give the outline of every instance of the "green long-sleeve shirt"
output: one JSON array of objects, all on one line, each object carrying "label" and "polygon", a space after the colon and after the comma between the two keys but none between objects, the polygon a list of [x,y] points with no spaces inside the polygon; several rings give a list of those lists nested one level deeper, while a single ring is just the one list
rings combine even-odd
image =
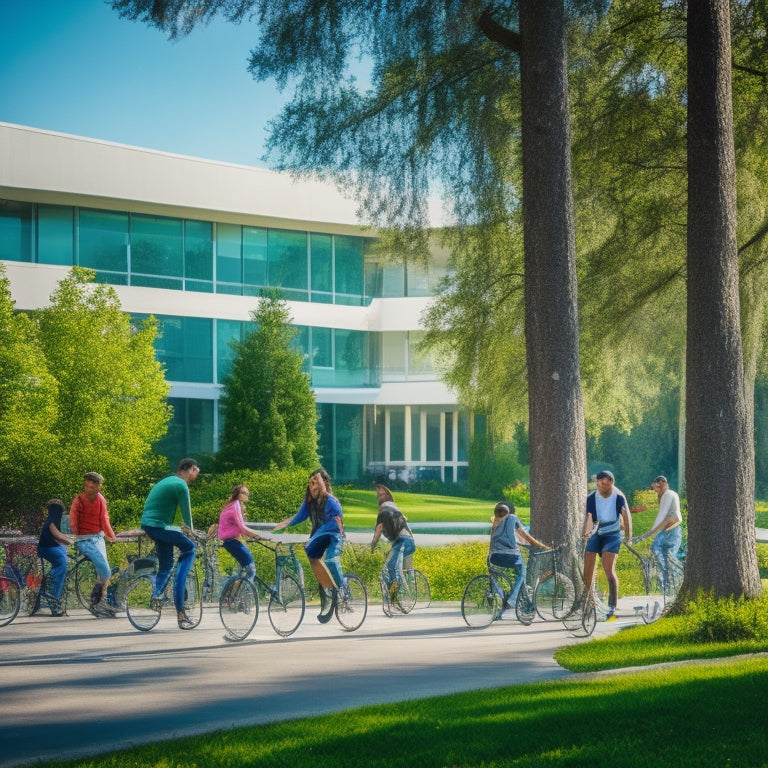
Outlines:
[{"label": "green long-sleeve shirt", "polygon": [[141,524],[153,527],[165,528],[173,524],[176,516],[177,509],[181,509],[182,521],[192,528],[191,506],[189,489],[187,484],[180,476],[174,475],[163,479],[153,487],[148,495],[144,505]]}]

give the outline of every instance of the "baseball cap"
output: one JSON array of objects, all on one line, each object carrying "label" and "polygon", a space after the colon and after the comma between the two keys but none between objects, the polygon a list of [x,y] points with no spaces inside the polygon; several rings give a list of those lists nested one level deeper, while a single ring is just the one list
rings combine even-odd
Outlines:
[{"label": "baseball cap", "polygon": [[600,470],[596,475],[597,480],[606,478],[612,481],[616,481],[615,480],[613,473],[609,470]]},{"label": "baseball cap", "polygon": [[660,476],[656,476],[653,482],[656,483],[664,483],[668,484],[668,481],[666,477],[662,475],[658,475]]}]

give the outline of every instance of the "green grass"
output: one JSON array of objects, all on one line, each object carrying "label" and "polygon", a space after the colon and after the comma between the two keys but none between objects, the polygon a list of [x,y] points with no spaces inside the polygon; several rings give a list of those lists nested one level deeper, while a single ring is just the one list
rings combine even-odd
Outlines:
[{"label": "green grass", "polygon": [[373,706],[311,719],[243,728],[138,747],[99,758],[54,763],[50,766],[74,768],[173,768],[177,766],[229,768],[400,768],[499,768],[503,767],[572,768],[579,766],[631,768],[641,766],[688,768],[758,768],[767,764],[768,736],[764,712],[768,681],[768,657],[724,662],[493,689],[389,705]]}]

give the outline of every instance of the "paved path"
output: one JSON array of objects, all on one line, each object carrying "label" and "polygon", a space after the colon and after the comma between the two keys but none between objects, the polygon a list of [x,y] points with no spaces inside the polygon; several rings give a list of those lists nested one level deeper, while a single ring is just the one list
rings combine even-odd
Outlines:
[{"label": "paved path", "polygon": [[[335,620],[324,626],[315,621],[317,606],[309,606],[305,620],[293,638],[281,639],[271,630],[265,610],[250,638],[238,645],[225,642],[217,611],[207,608],[199,628],[183,633],[168,614],[151,633],[136,632],[124,618],[98,620],[81,611],[65,618],[21,617],[0,631],[0,700],[3,704],[0,722],[0,766],[6,768],[39,759],[70,758],[150,741],[225,728],[314,715],[363,705],[557,678],[569,675],[553,661],[554,650],[574,641],[559,623],[536,622],[529,628],[507,618],[482,631],[466,628],[456,603],[439,603],[406,616],[384,617],[379,603],[372,603],[365,624],[355,633],[344,633]],[[622,605],[624,618],[613,624],[599,624],[595,635],[606,634],[635,621],[629,597]]]}]

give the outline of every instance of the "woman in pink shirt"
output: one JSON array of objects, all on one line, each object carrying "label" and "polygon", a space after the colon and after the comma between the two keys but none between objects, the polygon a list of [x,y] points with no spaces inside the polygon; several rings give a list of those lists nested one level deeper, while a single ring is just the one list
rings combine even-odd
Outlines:
[{"label": "woman in pink shirt", "polygon": [[218,537],[222,540],[224,548],[233,556],[244,570],[248,579],[252,581],[256,571],[254,559],[249,550],[240,540],[240,535],[257,539],[263,538],[246,526],[243,511],[243,504],[249,499],[249,490],[245,484],[238,484],[233,488],[229,502],[223,509],[220,515],[218,531]]}]

